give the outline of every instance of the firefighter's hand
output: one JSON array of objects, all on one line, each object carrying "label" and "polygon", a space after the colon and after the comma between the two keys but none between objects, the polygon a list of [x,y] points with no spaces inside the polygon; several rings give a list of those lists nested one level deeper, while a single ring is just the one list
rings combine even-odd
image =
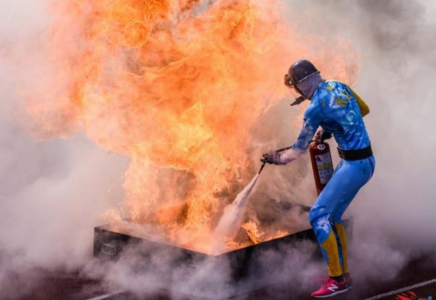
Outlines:
[{"label": "firefighter's hand", "polygon": [[319,143],[324,141],[325,140],[332,138],[332,133],[323,130],[319,130],[315,135],[314,140]]},{"label": "firefighter's hand", "polygon": [[278,165],[282,165],[286,164],[282,161],[280,152],[275,151],[270,151],[270,152],[263,154],[263,159],[262,157],[261,162],[266,163]]}]

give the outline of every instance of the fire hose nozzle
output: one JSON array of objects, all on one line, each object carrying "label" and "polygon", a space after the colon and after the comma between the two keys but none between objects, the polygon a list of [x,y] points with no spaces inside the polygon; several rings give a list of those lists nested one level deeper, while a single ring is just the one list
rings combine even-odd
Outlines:
[{"label": "fire hose nozzle", "polygon": [[260,169],[258,173],[259,174],[262,172],[266,164],[266,162],[262,162],[264,163],[262,164]]}]

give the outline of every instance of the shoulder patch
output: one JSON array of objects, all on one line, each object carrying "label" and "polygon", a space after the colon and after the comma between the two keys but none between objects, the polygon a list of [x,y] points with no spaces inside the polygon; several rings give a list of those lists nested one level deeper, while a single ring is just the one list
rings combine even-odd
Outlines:
[{"label": "shoulder patch", "polygon": [[339,97],[338,97],[333,101],[336,103],[341,107],[343,107],[341,108],[345,107],[348,102],[347,100],[344,100]]},{"label": "shoulder patch", "polygon": [[352,98],[352,97],[349,92],[345,89],[343,89],[341,93],[339,95],[343,97],[347,100],[351,100]]}]

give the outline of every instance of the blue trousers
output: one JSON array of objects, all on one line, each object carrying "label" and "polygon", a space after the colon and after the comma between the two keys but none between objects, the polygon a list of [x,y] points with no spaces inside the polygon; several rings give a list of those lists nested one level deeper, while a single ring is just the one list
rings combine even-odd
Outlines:
[{"label": "blue trousers", "polygon": [[365,159],[354,161],[349,161],[341,160],[332,177],[319,196],[313,206],[309,214],[309,220],[315,232],[319,244],[329,269],[329,276],[340,276],[345,273],[349,273],[347,257],[347,247],[345,231],[341,219],[343,214],[362,186],[366,184],[371,178],[374,172],[375,166],[375,161],[374,156]]}]

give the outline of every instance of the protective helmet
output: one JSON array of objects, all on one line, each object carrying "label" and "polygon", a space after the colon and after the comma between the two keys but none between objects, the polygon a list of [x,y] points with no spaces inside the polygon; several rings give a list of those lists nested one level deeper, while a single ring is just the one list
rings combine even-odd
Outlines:
[{"label": "protective helmet", "polygon": [[306,60],[300,60],[296,62],[289,68],[288,73],[288,74],[285,75],[285,85],[289,87],[294,87],[297,91],[298,93],[302,94],[297,85],[297,83],[299,83],[303,81],[312,75],[320,73],[316,68],[310,61]]}]

